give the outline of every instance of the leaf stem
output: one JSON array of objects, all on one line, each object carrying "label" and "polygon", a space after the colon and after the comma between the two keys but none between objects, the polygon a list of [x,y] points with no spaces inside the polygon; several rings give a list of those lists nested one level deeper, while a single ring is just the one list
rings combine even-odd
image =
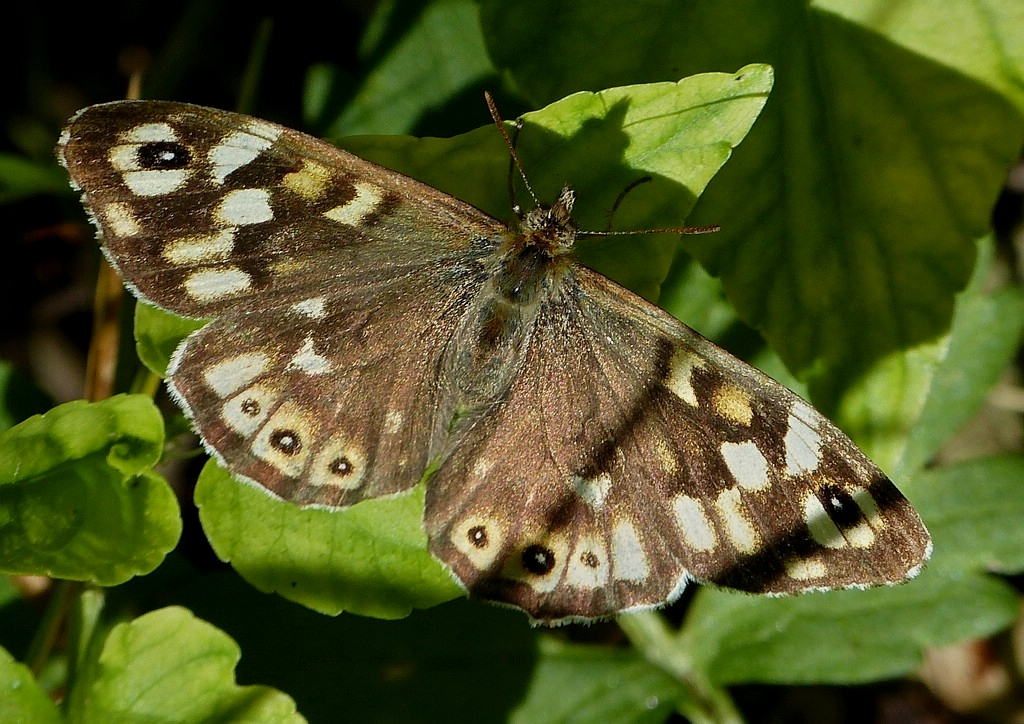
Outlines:
[{"label": "leaf stem", "polygon": [[727,691],[714,685],[695,665],[692,658],[679,642],[660,614],[650,611],[622,615],[616,621],[637,649],[650,662],[675,678],[684,688],[687,695],[679,704],[681,714],[700,724],[742,724],[743,719]]}]

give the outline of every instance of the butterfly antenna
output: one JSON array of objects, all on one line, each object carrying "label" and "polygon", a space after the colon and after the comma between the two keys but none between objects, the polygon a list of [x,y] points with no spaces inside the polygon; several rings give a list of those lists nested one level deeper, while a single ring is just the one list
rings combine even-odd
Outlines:
[{"label": "butterfly antenna", "polygon": [[610,210],[608,223],[604,231],[595,231],[581,230],[576,233],[583,235],[601,236],[618,235],[630,235],[660,233],[699,234],[719,232],[720,227],[716,225],[712,226],[680,227],[671,228],[613,231],[612,226],[615,213],[629,193],[641,185],[653,181],[652,177],[645,176],[635,180],[624,188],[617,197]]},{"label": "butterfly antenna", "polygon": [[512,172],[513,167],[517,170],[523,182],[535,205],[539,205],[540,203],[530,184],[516,149],[516,144],[522,125],[522,119],[517,119],[515,123],[514,137],[510,137],[505,127],[494,100],[490,93],[485,91],[485,100],[493,120],[498,130],[505,142],[510,154],[510,171],[508,179],[509,189],[509,195],[513,205],[513,209],[517,217],[522,217],[522,209],[515,201],[514,176]]}]

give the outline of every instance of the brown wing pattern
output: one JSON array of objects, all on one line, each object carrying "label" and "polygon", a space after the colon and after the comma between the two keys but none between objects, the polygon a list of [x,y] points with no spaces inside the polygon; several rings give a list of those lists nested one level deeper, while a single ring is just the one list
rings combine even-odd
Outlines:
[{"label": "brown wing pattern", "polygon": [[[426,524],[433,552],[476,594],[517,605],[542,622],[597,617],[672,601],[691,577],[750,591],[783,593],[816,588],[902,581],[927,554],[928,536],[910,505],[887,479],[841,432],[796,396],[732,358],[662,312],[596,274],[582,270],[539,315],[524,364],[500,411],[471,428],[431,481],[427,498]],[[879,547],[900,551],[900,557],[876,555]]]}]

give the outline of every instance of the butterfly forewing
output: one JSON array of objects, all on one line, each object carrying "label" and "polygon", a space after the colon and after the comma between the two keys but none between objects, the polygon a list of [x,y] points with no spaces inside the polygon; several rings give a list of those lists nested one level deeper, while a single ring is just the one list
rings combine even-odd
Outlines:
[{"label": "butterfly forewing", "polygon": [[424,523],[433,553],[472,594],[520,607],[535,621],[546,623],[595,618],[673,601],[691,577],[754,592],[776,593],[900,582],[915,573],[931,549],[927,532],[912,508],[888,479],[849,439],[799,397],[721,350],[649,303],[574,262],[571,190],[526,216],[517,231],[448,195],[287,128],[235,114],[176,103],[122,102],[86,108],[72,119],[62,137],[60,155],[101,230],[104,250],[137,294],[180,314],[213,320],[182,342],[169,367],[169,387],[209,448],[234,474],[296,504],[338,508],[409,489],[429,471]]}]

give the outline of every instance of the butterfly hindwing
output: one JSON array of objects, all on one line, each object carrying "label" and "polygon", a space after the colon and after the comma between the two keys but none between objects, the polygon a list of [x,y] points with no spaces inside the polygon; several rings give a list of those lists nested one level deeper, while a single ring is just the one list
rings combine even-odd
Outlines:
[{"label": "butterfly hindwing", "polygon": [[467,432],[456,451],[442,464],[428,489],[426,523],[434,554],[449,565],[473,593],[516,604],[544,622],[592,618],[624,610],[654,607],[677,597],[691,578],[758,593],[792,593],[812,589],[901,582],[926,555],[931,545],[918,516],[892,483],[831,423],[793,393],[735,359],[656,308],[590,271],[580,268],[548,315],[538,319],[525,361],[501,410]]}]

